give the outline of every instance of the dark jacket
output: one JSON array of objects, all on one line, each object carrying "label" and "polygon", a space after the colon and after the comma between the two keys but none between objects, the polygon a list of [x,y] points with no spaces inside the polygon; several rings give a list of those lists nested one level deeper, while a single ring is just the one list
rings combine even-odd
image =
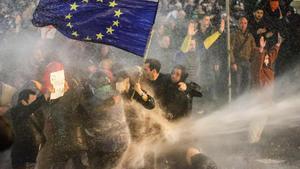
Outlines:
[{"label": "dark jacket", "polygon": [[13,166],[25,164],[26,162],[33,163],[34,163],[38,152],[38,146],[33,128],[33,122],[31,117],[33,113],[35,113],[38,108],[45,102],[44,96],[42,95],[37,98],[33,103],[27,106],[25,106],[20,103],[18,104],[14,107],[10,109],[10,113],[12,121],[13,129],[15,137],[15,141],[12,147],[12,154],[11,152],[12,162]]},{"label": "dark jacket", "polygon": [[[270,31],[270,29],[268,25],[267,24],[263,18],[261,21],[257,22],[254,17],[250,19],[249,20],[249,24],[248,22],[249,30],[253,36],[255,40],[256,46],[259,47],[259,41],[261,36],[262,36],[266,37],[265,36],[268,31]],[[264,28],[268,30],[266,32],[261,34],[257,34],[258,29],[260,29]]]},{"label": "dark jacket", "polygon": [[165,105],[166,99],[166,91],[168,90],[167,87],[169,80],[169,76],[166,75],[162,73],[160,73],[157,79],[153,81],[147,80],[146,80],[143,82],[145,86],[149,86],[153,91],[154,97],[156,101],[159,105]]},{"label": "dark jacket", "polygon": [[190,94],[189,93],[189,89],[183,92],[178,90],[178,83],[174,83],[170,80],[169,79],[167,87],[168,89],[166,92],[165,101],[166,99],[165,105],[163,106],[167,113],[167,118],[170,120],[175,120],[182,117],[187,116],[191,111],[191,106],[192,98]]},{"label": "dark jacket", "polygon": [[44,133],[46,140],[45,146],[51,147],[52,153],[58,156],[62,153],[70,155],[85,149],[83,134],[82,129],[83,131],[83,124],[87,124],[82,120],[84,120],[83,116],[84,112],[79,111],[80,104],[83,102],[83,98],[81,88],[70,88],[63,96],[59,98],[45,103],[40,109],[43,113],[45,118]]},{"label": "dark jacket", "polygon": [[146,92],[148,99],[149,100],[145,101],[143,100],[142,96],[141,96],[136,92],[135,91],[132,86],[131,88],[130,86],[130,88],[128,92],[129,93],[124,94],[124,98],[129,99],[129,100],[133,99],[142,105],[143,105],[144,108],[149,109],[149,110],[154,108],[155,106],[155,101],[153,97],[149,95],[146,91],[142,89],[145,94]]},{"label": "dark jacket", "polygon": [[126,149],[128,145],[130,136],[125,116],[124,107],[122,99],[118,102],[114,101],[113,97],[121,97],[116,94],[108,98],[102,99],[98,97],[91,95],[93,96],[86,97],[83,105],[88,114],[88,125],[86,126],[86,130],[88,141],[89,151],[98,152],[105,152],[109,153],[118,152],[123,153]]}]

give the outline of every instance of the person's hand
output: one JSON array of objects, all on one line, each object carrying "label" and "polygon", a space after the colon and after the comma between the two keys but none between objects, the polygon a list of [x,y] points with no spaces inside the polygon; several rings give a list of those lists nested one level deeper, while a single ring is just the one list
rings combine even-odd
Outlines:
[{"label": "person's hand", "polygon": [[223,19],[221,19],[221,21],[219,30],[222,34],[224,32],[225,26],[225,20]]},{"label": "person's hand", "polygon": [[257,30],[257,34],[262,34],[268,31],[267,30],[266,28],[260,28]]},{"label": "person's hand", "polygon": [[188,30],[187,35],[190,36],[194,36],[198,31],[196,28],[196,23],[192,22],[190,22],[188,26]]},{"label": "person's hand", "polygon": [[261,37],[259,43],[260,41],[260,51],[263,52],[261,51],[265,48],[266,44],[266,41],[263,36]]},{"label": "person's hand", "polygon": [[141,86],[139,82],[137,82],[134,86],[134,90],[139,93],[139,94],[143,92],[141,88]]},{"label": "person's hand", "polygon": [[278,33],[277,44],[280,45],[281,45],[281,44],[284,40],[280,34],[281,33]]},{"label": "person's hand", "polygon": [[50,98],[51,94],[52,93],[47,90],[44,94],[43,94],[46,101],[48,101]]},{"label": "person's hand", "polygon": [[187,90],[187,86],[186,83],[183,82],[179,82],[178,85],[178,90],[183,92]]},{"label": "person's hand", "polygon": [[232,68],[234,72],[235,71],[236,73],[237,69],[238,69],[237,64],[232,64]]},{"label": "person's hand", "polygon": [[35,80],[31,80],[34,84],[35,88],[40,91],[41,91],[43,86],[42,85],[41,83]]}]

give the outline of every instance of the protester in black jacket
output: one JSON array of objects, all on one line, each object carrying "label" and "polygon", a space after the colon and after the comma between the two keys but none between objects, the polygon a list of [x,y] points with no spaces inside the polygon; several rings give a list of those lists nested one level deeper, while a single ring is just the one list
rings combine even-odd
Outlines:
[{"label": "protester in black jacket", "polygon": [[18,102],[16,106],[10,109],[10,113],[12,121],[13,129],[15,137],[15,141],[12,147],[11,157],[12,159],[12,165],[13,169],[21,169],[26,168],[27,164],[35,163],[38,151],[38,145],[35,138],[35,134],[33,130],[33,122],[31,116],[45,101],[44,96],[37,97],[35,92],[29,89],[25,89],[19,93]]},{"label": "protester in black jacket", "polygon": [[167,118],[170,120],[175,120],[188,115],[191,111],[191,98],[188,92],[188,87],[185,82],[187,75],[185,67],[181,65],[176,65],[173,69],[170,76],[170,80],[167,87],[168,89],[166,93],[166,103],[165,108],[167,112]]},{"label": "protester in black jacket", "polygon": [[169,77],[166,75],[162,73],[160,73],[161,67],[161,66],[160,62],[156,59],[146,59],[143,69],[144,69],[144,78],[142,82],[142,85],[145,86],[150,87],[150,90],[152,90],[155,99],[160,106],[164,106],[165,104],[167,85],[169,81]]}]

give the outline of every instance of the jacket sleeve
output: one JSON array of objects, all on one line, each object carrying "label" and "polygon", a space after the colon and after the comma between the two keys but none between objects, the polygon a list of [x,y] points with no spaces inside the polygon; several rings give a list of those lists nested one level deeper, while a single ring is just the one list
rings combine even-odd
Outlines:
[{"label": "jacket sleeve", "polygon": [[[205,49],[209,49],[216,41],[220,36],[222,34],[218,31],[217,31],[211,35],[204,40],[203,44],[199,44],[201,45],[205,45],[204,46]],[[182,44],[180,50],[184,53],[188,52],[188,49],[190,45],[192,38],[192,36],[188,35],[184,38],[184,39]]]},{"label": "jacket sleeve", "polygon": [[216,41],[220,36],[222,34],[218,31],[217,31],[205,39],[203,43],[205,48],[206,49],[210,48]]},{"label": "jacket sleeve", "polygon": [[180,49],[183,53],[187,53],[188,51],[188,49],[190,45],[192,38],[192,36],[188,35],[184,38],[184,39]]},{"label": "jacket sleeve", "polygon": [[145,106],[145,108],[150,110],[151,109],[155,108],[155,101],[153,97],[148,94],[147,93],[144,89],[143,92],[147,94],[147,98],[148,98],[145,102],[142,97],[142,95],[141,97],[138,93],[133,90],[133,99],[134,99],[139,103],[143,105],[144,108]]},{"label": "jacket sleeve", "polygon": [[230,50],[229,54],[230,52],[230,59],[231,61],[229,62],[234,63],[235,63],[235,58],[234,47],[236,47],[236,34],[233,34],[231,37]]},{"label": "jacket sleeve", "polygon": [[250,33],[249,37],[250,39],[251,51],[250,62],[252,59],[252,57],[255,57],[257,52],[258,47],[257,49],[256,44],[256,43],[254,38],[252,34]]},{"label": "jacket sleeve", "polygon": [[273,47],[272,48],[269,52],[268,55],[269,55],[271,64],[274,64],[275,60],[276,61],[278,54],[279,50],[279,46],[276,45]]},{"label": "jacket sleeve", "polygon": [[37,97],[37,99],[29,105],[28,104],[28,109],[32,110],[30,111],[35,111],[41,107],[43,103],[47,102],[46,101],[44,95],[39,95],[41,96]]}]

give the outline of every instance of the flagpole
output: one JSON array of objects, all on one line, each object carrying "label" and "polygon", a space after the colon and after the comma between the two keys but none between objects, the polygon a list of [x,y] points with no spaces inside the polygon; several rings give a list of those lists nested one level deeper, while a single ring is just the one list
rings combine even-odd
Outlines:
[{"label": "flagpole", "polygon": [[151,44],[154,32],[153,28],[152,27],[150,34],[146,48],[145,54],[144,57],[144,63],[148,57],[150,46],[151,48]]},{"label": "flagpole", "polygon": [[231,51],[230,43],[230,39],[231,41],[230,36],[230,0],[226,0],[226,14],[227,18],[226,16],[227,22],[227,59],[228,63],[227,67],[228,73],[228,102],[230,103],[232,100],[232,86],[231,88],[232,83],[231,68],[231,64],[230,49]]}]

